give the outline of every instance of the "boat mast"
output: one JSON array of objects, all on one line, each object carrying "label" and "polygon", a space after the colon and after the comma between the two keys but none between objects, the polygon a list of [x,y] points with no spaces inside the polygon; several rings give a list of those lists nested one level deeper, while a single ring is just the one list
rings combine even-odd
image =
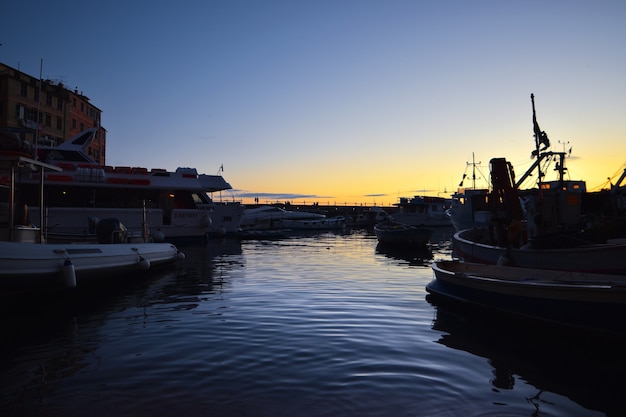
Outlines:
[{"label": "boat mast", "polygon": [[535,94],[531,93],[530,98],[531,98],[533,118],[533,125],[536,148],[535,151],[535,155],[537,158],[538,183],[538,188],[541,189],[542,175],[540,163],[539,164],[540,158],[540,141],[541,131],[537,122],[536,117],[536,113],[534,99],[534,95]]}]

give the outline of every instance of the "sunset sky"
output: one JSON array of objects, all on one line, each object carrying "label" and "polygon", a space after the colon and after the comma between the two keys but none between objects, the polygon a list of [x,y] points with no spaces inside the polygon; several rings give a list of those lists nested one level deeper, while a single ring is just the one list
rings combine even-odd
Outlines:
[{"label": "sunset sky", "polygon": [[250,203],[255,196],[262,202],[278,201],[389,205],[406,195],[448,195],[455,191],[473,153],[487,176],[489,159],[503,156],[512,162],[519,177],[532,162],[530,156],[534,146],[530,93],[534,93],[539,126],[548,133],[554,151],[573,149],[568,164],[571,179],[586,179],[588,190],[607,184],[607,177],[621,174],[626,162],[626,1],[563,1],[387,1],[355,0],[161,1],[51,2],[8,2],[0,7],[0,62],[37,77],[43,59],[43,77],[82,91],[103,112],[102,123],[108,132],[106,164],[162,168],[195,167],[202,173],[215,174],[223,166],[223,175],[235,189],[221,197]]}]

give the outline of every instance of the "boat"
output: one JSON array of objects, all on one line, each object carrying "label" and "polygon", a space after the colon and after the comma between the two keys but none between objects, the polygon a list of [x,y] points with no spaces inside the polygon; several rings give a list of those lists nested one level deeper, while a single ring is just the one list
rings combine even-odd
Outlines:
[{"label": "boat", "polygon": [[623,335],[626,335],[626,276],[557,270],[482,264],[455,260],[433,262],[434,279],[426,286],[427,292],[441,297],[535,320],[571,327],[576,327]]},{"label": "boat", "polygon": [[380,244],[391,245],[426,246],[435,231],[431,228],[412,226],[389,220],[375,224],[374,229],[375,234]]},{"label": "boat", "polygon": [[477,180],[486,181],[488,177],[483,174],[480,162],[476,162],[472,153],[472,163],[466,163],[466,171],[471,166],[471,181],[472,183],[470,187],[463,187],[465,181],[469,175],[464,171],[458,190],[451,195],[450,208],[446,211],[455,230],[458,231],[474,227],[487,226],[491,219],[491,214],[489,208],[489,201],[490,189],[488,185],[477,187]]},{"label": "boat", "polygon": [[[128,235],[143,239],[148,235],[150,240],[157,241],[178,242],[192,240],[204,240],[207,235],[222,235],[238,232],[244,206],[237,202],[215,202],[210,194],[233,188],[221,175],[199,174],[195,168],[181,167],[172,172],[162,169],[150,169],[139,167],[105,166],[99,165],[89,156],[88,147],[95,135],[96,129],[90,128],[73,138],[55,147],[39,146],[36,159],[61,168],[63,172],[46,172],[45,177],[47,193],[43,227],[44,233],[50,241],[96,241],[95,228],[100,219],[117,218],[128,228]],[[37,173],[20,176],[18,186],[33,215],[39,216],[39,197],[37,193]]]},{"label": "boat", "polygon": [[397,211],[388,217],[395,222],[413,226],[434,227],[446,227],[451,225],[450,219],[446,212],[450,206],[450,200],[442,197],[422,196],[414,196],[410,198],[401,197],[398,203],[395,204]]},{"label": "boat", "polygon": [[389,215],[383,208],[376,206],[372,206],[356,215],[354,223],[356,227],[363,227],[368,228],[373,227],[377,224],[389,219]]},{"label": "boat", "polygon": [[[615,199],[619,194],[611,192],[593,193],[587,192],[584,180],[565,180],[565,152],[555,152],[547,150],[550,145],[546,133],[537,125],[533,94],[531,94],[536,149],[532,152],[536,160],[517,182],[511,165],[505,158],[492,158],[490,162],[491,191],[483,197],[485,205],[481,208],[485,213],[486,224],[458,231],[452,237],[454,254],[465,261],[535,268],[611,274],[622,274],[626,273],[626,221],[624,208],[619,209]],[[542,164],[555,160],[557,180],[546,180]],[[537,188],[522,189],[520,185],[536,171]]]},{"label": "boat", "polygon": [[346,220],[344,216],[336,216],[332,217],[326,217],[314,219],[284,219],[280,222],[283,228],[284,228],[294,231],[323,230],[341,230],[346,228]]},{"label": "boat", "polygon": [[327,218],[324,214],[297,210],[287,210],[281,207],[269,205],[263,205],[256,207],[246,207],[243,214],[240,224],[241,230],[246,231],[255,230],[282,229],[289,228],[288,221],[301,221],[322,220]]},{"label": "boat", "polygon": [[44,197],[44,171],[61,172],[59,167],[40,162],[23,155],[0,152],[0,165],[10,171],[9,185],[2,188],[2,195],[7,197],[2,203],[0,214],[0,293],[4,295],[27,292],[74,288],[100,279],[111,280],[132,273],[139,274],[162,266],[174,264],[177,260],[184,259],[184,255],[172,243],[125,243],[125,229],[121,223],[104,221],[100,224],[99,233],[103,241],[99,243],[81,243],[54,244],[45,242],[41,228],[25,221],[29,219],[28,206],[23,204],[21,198],[15,188],[15,177],[25,170],[33,171],[40,176],[40,195]]}]

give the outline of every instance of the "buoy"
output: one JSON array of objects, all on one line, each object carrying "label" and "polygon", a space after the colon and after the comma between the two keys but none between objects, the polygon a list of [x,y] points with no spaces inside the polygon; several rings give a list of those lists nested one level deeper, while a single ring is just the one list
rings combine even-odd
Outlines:
[{"label": "buoy", "polygon": [[155,243],[156,242],[160,242],[164,241],[165,237],[163,232],[159,230],[152,233],[152,237]]},{"label": "buoy", "polygon": [[140,257],[140,259],[139,266],[141,270],[146,271],[150,268],[150,261],[142,257]]},{"label": "buoy", "polygon": [[182,252],[179,251],[177,254],[177,260],[179,261],[183,261],[186,257],[186,255]]},{"label": "buoy", "polygon": [[74,266],[69,259],[66,259],[61,269],[62,274],[65,286],[69,288],[75,288],[77,284],[75,270]]},{"label": "buoy", "polygon": [[206,214],[200,218],[199,223],[200,227],[209,227],[212,223],[212,219]]}]

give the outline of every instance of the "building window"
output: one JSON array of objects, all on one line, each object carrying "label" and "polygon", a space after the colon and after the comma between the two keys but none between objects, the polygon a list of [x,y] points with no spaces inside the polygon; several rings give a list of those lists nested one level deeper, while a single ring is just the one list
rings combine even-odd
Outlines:
[{"label": "building window", "polygon": [[52,95],[49,93],[47,93],[46,96],[46,103],[48,106],[52,106]]},{"label": "building window", "polygon": [[76,129],[76,119],[72,119],[72,129]]},{"label": "building window", "polygon": [[37,102],[39,102],[39,89],[35,88],[34,90],[33,99]]},{"label": "building window", "polygon": [[76,108],[76,99],[77,98],[73,97],[72,102],[74,108]]},{"label": "building window", "polygon": [[51,127],[52,123],[52,121],[51,123],[52,118],[51,114],[46,113],[45,118],[45,124],[46,126]]},{"label": "building window", "polygon": [[81,132],[84,131],[84,125],[81,121],[80,126],[80,130]]},{"label": "building window", "polygon": [[61,98],[59,96],[57,99],[57,108],[58,110],[62,110],[63,108],[63,102]]},{"label": "building window", "polygon": [[83,112],[84,112],[84,104],[82,101],[80,104],[80,111]]},{"label": "building window", "polygon": [[62,130],[63,123],[62,118],[58,117],[57,116],[56,123],[56,127],[58,130]]},{"label": "building window", "polygon": [[27,97],[28,87],[28,85],[22,81],[20,91],[20,95],[23,97]]}]

